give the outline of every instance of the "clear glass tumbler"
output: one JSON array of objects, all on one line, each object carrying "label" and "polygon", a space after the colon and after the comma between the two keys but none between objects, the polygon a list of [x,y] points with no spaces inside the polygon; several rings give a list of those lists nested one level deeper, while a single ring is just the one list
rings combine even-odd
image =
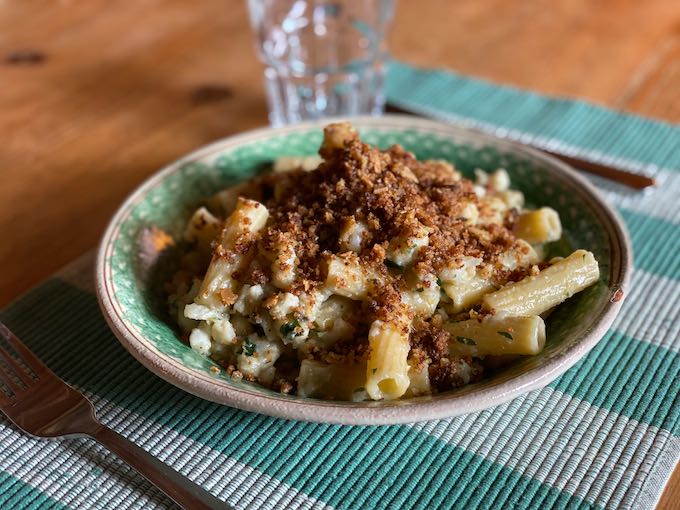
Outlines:
[{"label": "clear glass tumbler", "polygon": [[251,23],[257,38],[259,56],[265,64],[265,84],[269,107],[270,124],[276,126],[329,116],[379,115],[383,112],[386,47],[385,38],[387,28],[392,18],[396,0],[248,0]]}]

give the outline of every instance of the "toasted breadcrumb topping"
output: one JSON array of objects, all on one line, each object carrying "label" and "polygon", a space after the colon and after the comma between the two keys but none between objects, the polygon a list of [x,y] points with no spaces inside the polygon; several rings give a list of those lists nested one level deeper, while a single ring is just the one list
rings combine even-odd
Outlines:
[{"label": "toasted breadcrumb topping", "polygon": [[[343,123],[326,126],[320,152],[323,162],[313,171],[298,169],[285,172],[264,174],[239,187],[239,195],[261,202],[269,212],[267,223],[256,242],[245,236],[235,242],[238,255],[256,254],[247,268],[231,275],[240,285],[261,286],[275,284],[280,290],[300,299],[324,287],[331,257],[362,267],[376,284],[369,287],[367,299],[349,304],[344,317],[352,334],[328,345],[313,343],[296,346],[295,354],[285,349],[281,359],[295,365],[295,357],[320,361],[331,364],[350,364],[367,359],[369,349],[367,338],[370,325],[375,320],[389,321],[398,310],[412,318],[410,364],[415,368],[428,364],[430,382],[435,389],[446,390],[480,378],[482,369],[478,359],[462,359],[469,369],[462,373],[460,360],[449,359],[450,334],[441,327],[442,315],[421,316],[402,303],[402,294],[417,287],[420,293],[434,286],[433,276],[448,268],[461,268],[469,257],[481,259],[477,270],[497,286],[521,279],[532,271],[531,265],[516,263],[512,269],[502,257],[514,252],[520,259],[532,248],[515,237],[511,231],[518,217],[516,208],[504,211],[500,222],[483,221],[498,215],[492,201],[480,199],[474,185],[445,161],[418,161],[414,155],[398,145],[381,150],[364,143],[349,125]],[[270,386],[288,394],[295,391],[295,370],[279,370]],[[300,305],[294,307],[295,324],[288,331],[293,337],[303,334],[304,308]],[[239,295],[229,290],[223,290],[219,296],[225,305],[234,305]],[[232,257],[216,241],[213,245],[213,257]],[[232,376],[252,379],[229,363],[224,366]],[[263,305],[271,310],[282,294],[269,296]],[[462,313],[468,318],[479,317],[480,310]],[[283,277],[293,271],[296,276],[289,282]]]},{"label": "toasted breadcrumb topping", "polygon": [[[471,181],[464,179],[449,163],[441,161],[419,162],[413,154],[396,145],[382,151],[361,141],[356,132],[344,124],[332,124],[325,129],[325,143],[319,152],[325,159],[316,170],[309,172],[297,170],[281,174],[267,174],[255,180],[247,197],[262,200],[270,214],[270,219],[258,245],[263,251],[274,252],[283,245],[290,245],[298,257],[298,276],[293,286],[294,292],[310,289],[325,281],[324,262],[330,254],[347,256],[340,243],[341,232],[348,221],[365,224],[364,241],[358,255],[362,263],[381,275],[396,290],[403,288],[407,275],[390,269],[385,263],[386,253],[393,239],[412,239],[427,231],[428,245],[419,248],[413,267],[419,276],[435,273],[465,256],[482,258],[500,280],[506,280],[496,256],[511,249],[526,250],[506,226],[494,224],[472,224],[463,212],[472,203],[483,215],[487,207],[476,195]],[[374,297],[380,304],[377,308],[388,305],[397,295],[388,291]],[[258,271],[258,280],[252,279],[245,283],[257,283],[272,278],[266,267]],[[336,141],[336,147],[328,143],[328,139]]]}]

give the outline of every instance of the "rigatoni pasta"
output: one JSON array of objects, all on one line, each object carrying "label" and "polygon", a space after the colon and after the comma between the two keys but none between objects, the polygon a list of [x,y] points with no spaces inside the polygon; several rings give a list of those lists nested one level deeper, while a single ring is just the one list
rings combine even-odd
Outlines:
[{"label": "rigatoni pasta", "polygon": [[515,316],[528,315],[537,315],[545,312],[596,282],[599,278],[599,266],[592,253],[584,250],[577,250],[569,256],[556,262],[535,275],[530,275],[518,282],[509,284],[497,291],[485,295],[482,302],[485,309],[492,312]]},{"label": "rigatoni pasta", "polygon": [[476,182],[465,179],[448,161],[421,161],[398,145],[381,151],[362,142],[348,123],[328,125],[318,156],[281,158],[274,163],[272,172],[220,192],[195,211],[182,236],[190,248],[183,267],[171,281],[170,305],[191,348],[212,358],[233,377],[246,379],[283,393],[296,393],[303,397],[353,401],[410,398],[448,390],[479,380],[492,359],[496,366],[500,356],[528,356],[540,353],[546,342],[545,312],[599,280],[599,265],[590,251],[577,250],[564,259],[540,260],[545,244],[562,238],[562,229],[557,212],[550,208],[526,209],[523,193],[510,188],[510,175],[502,168],[491,173],[475,170]]},{"label": "rigatoni pasta", "polygon": [[386,399],[391,400],[401,397],[410,385],[408,357],[410,349],[410,321],[405,315],[401,315],[389,322],[375,320],[372,324],[368,334],[369,350],[366,379],[366,390],[370,398],[374,400]]},{"label": "rigatoni pasta", "polygon": [[268,216],[268,210],[260,203],[249,199],[239,198],[234,211],[227,219],[211,262],[194,303],[215,309],[234,303],[236,296],[235,292],[238,284],[233,277],[234,273],[244,268],[249,262],[253,255],[243,248],[254,240],[256,235],[264,226]]},{"label": "rigatoni pasta", "polygon": [[366,363],[338,364],[330,364],[307,359],[300,362],[300,371],[297,379],[298,393],[302,397],[322,398],[336,400],[362,400],[366,398],[366,390],[365,386],[366,376]]},{"label": "rigatoni pasta", "polygon": [[536,210],[523,212],[519,217],[515,228],[515,232],[517,236],[532,244],[539,244],[559,240],[562,235],[562,228],[558,213],[553,209],[549,207],[543,207]]},{"label": "rigatoni pasta", "polygon": [[477,357],[491,355],[518,354],[525,355],[534,355],[541,352],[545,344],[546,337],[544,321],[539,315],[520,317],[509,317],[487,316],[481,320],[473,319],[453,322],[444,324],[444,329],[450,333],[449,346],[449,352],[462,356],[472,356]]}]

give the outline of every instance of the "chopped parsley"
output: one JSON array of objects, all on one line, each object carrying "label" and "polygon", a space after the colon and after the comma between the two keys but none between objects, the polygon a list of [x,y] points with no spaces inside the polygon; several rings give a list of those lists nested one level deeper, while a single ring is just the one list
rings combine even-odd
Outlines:
[{"label": "chopped parsley", "polygon": [[416,287],[416,292],[419,292],[420,293],[424,291],[424,288],[422,287],[418,287],[417,289]]},{"label": "chopped parsley", "polygon": [[443,281],[438,277],[436,281],[438,286],[442,287]]},{"label": "chopped parsley", "polygon": [[475,346],[477,345],[475,341],[472,339],[467,337],[461,336],[456,336],[456,340],[460,343],[465,344],[463,345]]},{"label": "chopped parsley", "polygon": [[511,341],[515,340],[514,339],[512,335],[509,332],[499,331],[497,333],[502,336],[506,338]]},{"label": "chopped parsley", "polygon": [[292,336],[300,336],[294,331],[301,326],[297,318],[292,321],[284,324],[280,327],[280,331],[281,335],[285,338],[289,338]]},{"label": "chopped parsley", "polygon": [[388,267],[394,269],[398,271],[403,271],[404,267],[389,259],[384,259],[384,264]]},{"label": "chopped parsley", "polygon": [[256,344],[251,341],[249,337],[246,337],[243,342],[243,353],[247,356],[251,356],[255,353],[256,349]]}]

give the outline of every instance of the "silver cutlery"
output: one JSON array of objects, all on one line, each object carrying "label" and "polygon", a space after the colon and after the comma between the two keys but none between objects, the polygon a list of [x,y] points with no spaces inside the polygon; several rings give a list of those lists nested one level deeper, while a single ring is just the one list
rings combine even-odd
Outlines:
[{"label": "silver cutlery", "polygon": [[132,467],[179,505],[187,509],[229,509],[229,506],[135,444],[98,421],[93,406],[87,398],[67,384],[55,374],[4,325],[0,322],[0,336],[7,345],[0,345],[0,380],[6,388],[0,390],[0,410],[18,427],[31,436],[51,439],[88,437],[98,442]]}]

